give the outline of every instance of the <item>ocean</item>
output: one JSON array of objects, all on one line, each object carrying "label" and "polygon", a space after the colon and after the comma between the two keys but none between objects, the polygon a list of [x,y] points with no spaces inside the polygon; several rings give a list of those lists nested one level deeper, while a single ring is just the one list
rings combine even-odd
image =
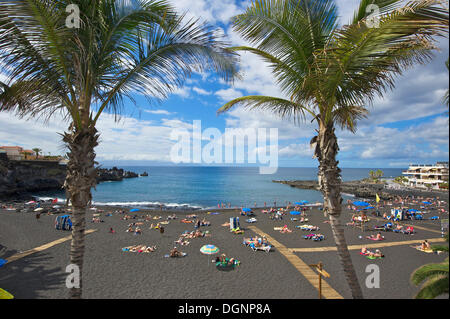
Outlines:
[{"label": "ocean", "polygon": [[[138,173],[148,172],[149,176],[129,179],[118,182],[101,182],[93,192],[93,202],[97,205],[105,205],[154,208],[162,206],[174,209],[182,209],[187,208],[202,209],[217,208],[219,203],[229,204],[233,207],[255,207],[255,202],[258,207],[266,206],[272,206],[275,202],[280,206],[292,202],[306,200],[312,203],[323,201],[321,193],[314,190],[303,190],[272,182],[274,180],[317,180],[317,168],[279,168],[277,173],[272,175],[260,175],[258,167],[187,167],[183,166],[171,167],[163,167],[159,166],[149,167],[138,166],[134,167],[129,166],[120,168]],[[344,181],[358,180],[367,177],[371,169],[361,168],[342,168],[342,176]],[[33,194],[41,199],[52,198],[58,198],[63,202],[65,193],[61,192],[46,192]],[[382,169],[386,178],[400,176],[403,169]]]}]

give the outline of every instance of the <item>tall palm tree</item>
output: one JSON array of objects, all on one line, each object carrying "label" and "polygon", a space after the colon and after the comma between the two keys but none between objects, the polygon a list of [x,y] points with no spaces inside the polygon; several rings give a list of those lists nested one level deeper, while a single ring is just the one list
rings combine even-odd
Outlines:
[{"label": "tall palm tree", "polygon": [[[443,100],[444,104],[446,104],[448,109],[450,106],[450,96],[449,89],[448,89],[444,96]],[[449,59],[448,59],[445,64],[446,64],[446,67],[449,72]],[[447,112],[448,114],[448,111]]]},{"label": "tall palm tree", "polygon": [[36,159],[38,159],[39,155],[42,151],[42,149],[38,148],[34,148],[32,149],[35,153]]},{"label": "tall palm tree", "polygon": [[[70,262],[78,266],[82,274],[85,239],[85,216],[92,200],[91,189],[96,186],[95,149],[99,142],[99,134],[96,125],[101,115],[106,112],[118,116],[123,109],[125,100],[133,101],[136,94],[143,94],[152,102],[162,101],[172,92],[183,85],[185,79],[194,72],[215,71],[225,80],[231,82],[237,74],[236,54],[227,50],[227,45],[219,37],[215,29],[196,20],[187,20],[185,16],[177,14],[172,6],[165,0],[16,0],[0,2],[0,69],[9,79],[2,86],[0,98],[0,111],[14,111],[22,117],[48,117],[57,112],[62,113],[71,125],[61,137],[67,147],[69,157],[65,187],[72,204],[73,228],[70,255]],[[69,297],[81,298],[81,287],[70,289]],[[67,5],[78,5],[79,20],[73,8],[66,12]]]},{"label": "tall palm tree", "polygon": [[[339,149],[335,130],[337,126],[355,133],[358,120],[367,117],[368,111],[367,104],[371,104],[375,96],[383,96],[386,90],[394,87],[394,77],[416,63],[425,63],[431,59],[435,36],[444,36],[448,34],[448,10],[439,6],[439,1],[431,0],[412,1],[405,5],[402,0],[362,0],[350,24],[338,27],[338,11],[334,0],[255,0],[244,13],[233,18],[233,27],[251,46],[234,47],[234,51],[251,52],[268,62],[280,88],[286,98],[262,96],[246,96],[231,101],[219,109],[219,113],[225,112],[237,105],[250,109],[263,109],[272,111],[284,118],[294,119],[296,123],[309,117],[317,126],[317,135],[311,141],[319,166],[318,180],[324,199],[324,211],[329,217],[339,256],[353,297],[362,299],[362,292],[347,247],[342,226],[339,220],[342,200],[340,191],[341,181],[339,163],[336,159]],[[378,5],[379,13],[374,16],[368,4]]]},{"label": "tall palm tree", "polygon": [[[411,280],[413,284],[418,285],[425,282],[415,297],[417,299],[433,299],[441,295],[449,293],[449,261],[448,257],[441,263],[437,263],[427,264],[415,270],[411,276]],[[447,246],[432,246],[433,251],[438,252],[436,251],[446,252],[448,255],[449,247]],[[449,236],[447,232],[446,238],[447,244],[449,240]]]}]

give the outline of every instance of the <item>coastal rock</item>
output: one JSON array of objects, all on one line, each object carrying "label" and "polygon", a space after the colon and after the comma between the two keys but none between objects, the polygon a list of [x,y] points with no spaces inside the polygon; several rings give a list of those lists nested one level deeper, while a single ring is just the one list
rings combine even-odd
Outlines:
[{"label": "coastal rock", "polygon": [[2,158],[0,161],[0,198],[14,197],[23,198],[29,198],[29,193],[31,192],[61,189],[66,176],[66,168],[57,162],[16,161],[10,161],[7,159]]},{"label": "coastal rock", "polygon": [[[62,190],[66,176],[66,166],[53,161],[11,161],[4,157],[0,157],[0,199],[7,198],[27,199],[31,198],[31,193],[36,192],[54,190]],[[104,169],[98,168],[98,173],[97,182],[112,181],[121,181],[127,178],[134,178],[140,175],[115,167],[111,169]]]},{"label": "coastal rock", "polygon": [[[388,200],[392,199],[394,196],[389,192],[385,188],[385,183],[371,183],[364,181],[355,181],[343,182],[341,186],[341,193],[351,194],[357,197],[362,198],[375,198],[377,193],[381,199]],[[285,184],[295,188],[306,189],[310,189],[319,190],[319,186],[318,181],[272,181],[278,183]]]},{"label": "coastal rock", "polygon": [[149,176],[147,172],[145,172],[139,175],[142,177],[148,177]]},{"label": "coastal rock", "polygon": [[122,170],[124,169],[119,169],[116,167],[111,168],[113,169],[97,169],[97,182],[112,181],[121,181],[124,179],[131,178],[135,178],[139,176],[139,175],[133,172]]}]

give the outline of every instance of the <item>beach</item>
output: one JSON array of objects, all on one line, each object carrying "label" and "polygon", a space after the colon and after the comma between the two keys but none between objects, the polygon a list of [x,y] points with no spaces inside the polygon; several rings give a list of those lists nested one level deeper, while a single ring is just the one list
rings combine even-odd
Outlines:
[{"label": "beach", "polygon": [[[319,242],[301,238],[310,232],[294,228],[303,224],[290,219],[296,217],[287,213],[282,220],[272,220],[261,208],[253,209],[257,222],[252,224],[244,222],[248,217],[240,215],[240,209],[198,211],[144,210],[129,214],[130,207],[98,206],[86,216],[86,230],[96,230],[86,235],[86,245],[83,274],[83,298],[120,298],[143,299],[147,298],[204,299],[318,299],[317,284],[308,279],[303,269],[291,261],[296,257],[306,265],[323,262],[324,268],[332,277],[326,280],[332,290],[345,299],[351,297],[336,251],[331,229],[319,207],[308,207],[306,211],[309,220],[306,224],[318,226],[325,239]],[[448,217],[448,196],[438,194],[439,199],[427,197],[404,203],[404,207],[418,209],[424,211],[425,220],[408,220],[400,223],[416,226],[416,233],[412,235],[383,232],[385,247],[380,248],[386,258],[378,260],[370,260],[359,254],[361,245],[375,244],[364,237],[378,233],[369,229],[386,222],[368,213],[370,220],[365,231],[351,226],[344,226],[347,244],[366,298],[412,298],[418,289],[409,282],[410,275],[417,268],[427,263],[444,261],[446,254],[426,254],[411,247],[426,239],[441,240],[441,220]],[[66,267],[69,263],[70,239],[13,261],[0,268],[0,287],[10,292],[17,298],[66,298],[69,290],[65,287]],[[54,224],[56,216],[43,213],[37,220],[34,212],[19,212],[3,209],[0,212],[0,259],[14,259],[19,254],[70,236],[70,231],[55,230]],[[194,231],[194,224],[186,224],[179,221],[193,214],[212,223],[199,229],[210,232],[211,236],[189,239],[190,244],[186,246],[174,245],[184,231]],[[270,252],[254,251],[242,244],[243,238],[265,234],[278,243]],[[242,263],[232,271],[219,271],[210,260],[223,253],[238,260]],[[365,288],[366,268],[370,263],[380,266],[381,284],[379,289]],[[237,235],[230,232],[229,227],[222,226],[232,217],[240,217],[240,226],[245,230],[244,234]],[[148,253],[123,252],[122,248],[133,245],[157,246],[156,252]],[[213,244],[219,248],[219,255],[204,255],[199,250],[205,244]],[[354,211],[344,202],[341,220],[343,225],[349,222]],[[182,258],[164,258],[174,246],[188,255]],[[138,235],[126,232],[130,223],[141,223],[142,234]],[[157,230],[149,229],[149,225],[168,220],[163,235]],[[402,205],[395,201],[380,208],[380,212],[390,212],[391,208]],[[285,226],[291,229],[293,233],[281,233],[273,228]],[[97,217],[104,222],[92,223],[92,217]],[[167,220],[168,216],[174,214],[178,219]],[[432,201],[432,205],[422,204],[426,199]],[[43,203],[42,207],[52,207],[52,203]],[[433,216],[438,216],[439,220],[428,220]],[[123,220],[125,214],[133,219]],[[112,228],[116,233],[108,232]]]}]

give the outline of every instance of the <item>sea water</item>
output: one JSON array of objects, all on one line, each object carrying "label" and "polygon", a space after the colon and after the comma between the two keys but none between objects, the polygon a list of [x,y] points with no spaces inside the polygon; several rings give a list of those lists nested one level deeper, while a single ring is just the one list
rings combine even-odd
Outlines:
[{"label": "sea water", "polygon": [[[323,201],[321,193],[314,190],[304,190],[273,182],[273,180],[317,180],[317,168],[279,168],[277,173],[272,175],[260,175],[258,167],[187,167],[183,166],[165,167],[160,166],[148,167],[140,166],[132,167],[122,167],[120,168],[138,173],[148,172],[149,176],[128,179],[118,182],[104,182],[99,184],[93,192],[93,200],[96,205],[110,205],[134,207],[164,207],[181,209],[186,208],[214,208],[221,204],[229,204],[234,207],[263,207],[265,202],[267,206],[273,206],[275,201],[278,206],[284,206],[289,202],[293,203],[297,201],[306,200],[312,203]],[[368,177],[371,169],[361,168],[342,168],[342,177],[344,181],[357,180]],[[48,197],[64,199],[64,192],[45,192],[34,194],[42,198]],[[382,169],[386,177],[395,177],[401,175],[402,169],[391,169]]]}]

